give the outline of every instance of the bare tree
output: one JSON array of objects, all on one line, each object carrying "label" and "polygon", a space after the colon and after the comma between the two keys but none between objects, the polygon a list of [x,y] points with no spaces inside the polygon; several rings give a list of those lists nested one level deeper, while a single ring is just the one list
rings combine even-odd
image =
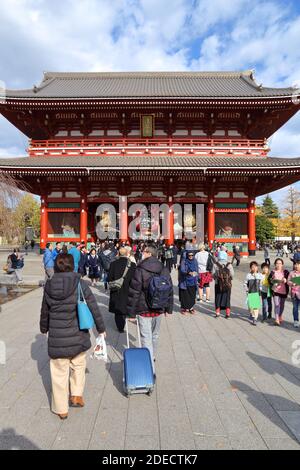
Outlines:
[{"label": "bare tree", "polygon": [[13,210],[16,205],[20,199],[22,195],[22,190],[26,190],[25,184],[18,182],[14,176],[10,174],[0,170],[0,236],[1,236],[11,241],[18,233],[18,229],[15,225],[13,217]]}]

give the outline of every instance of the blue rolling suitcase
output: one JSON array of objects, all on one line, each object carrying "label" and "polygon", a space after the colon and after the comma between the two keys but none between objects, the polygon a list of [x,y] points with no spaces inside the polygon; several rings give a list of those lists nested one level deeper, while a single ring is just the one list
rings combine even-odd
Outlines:
[{"label": "blue rolling suitcase", "polygon": [[134,394],[146,393],[150,396],[154,388],[154,378],[151,358],[149,349],[141,347],[140,333],[139,329],[138,318],[137,323],[139,346],[138,348],[130,348],[129,344],[128,321],[126,320],[127,347],[124,351],[123,357],[124,359],[124,391],[127,396]]}]

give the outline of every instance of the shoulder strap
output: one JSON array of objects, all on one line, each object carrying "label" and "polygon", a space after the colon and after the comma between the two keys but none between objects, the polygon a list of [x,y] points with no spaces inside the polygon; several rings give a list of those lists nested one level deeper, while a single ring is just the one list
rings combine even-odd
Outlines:
[{"label": "shoulder strap", "polygon": [[131,265],[131,262],[129,258],[126,265],[126,267],[122,276],[122,278],[123,280],[126,276],[129,269]]},{"label": "shoulder strap", "polygon": [[78,287],[78,302],[81,302],[81,298],[82,299],[84,303],[85,301],[85,300],[82,288],[80,281],[79,280]]}]

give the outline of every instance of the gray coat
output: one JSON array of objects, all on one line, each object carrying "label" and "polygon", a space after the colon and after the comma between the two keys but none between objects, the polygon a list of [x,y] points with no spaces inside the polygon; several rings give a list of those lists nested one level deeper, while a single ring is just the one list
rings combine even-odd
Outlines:
[{"label": "gray coat", "polygon": [[73,272],[55,273],[51,280],[46,282],[42,304],[40,322],[40,329],[41,333],[48,333],[48,353],[51,359],[62,358],[71,358],[91,348],[90,335],[88,330],[79,330],[77,312],[78,290],[78,284],[80,280],[86,302],[93,315],[96,327],[99,334],[105,331],[105,327],[101,313],[95,298],[86,282],[80,279],[81,274]]}]

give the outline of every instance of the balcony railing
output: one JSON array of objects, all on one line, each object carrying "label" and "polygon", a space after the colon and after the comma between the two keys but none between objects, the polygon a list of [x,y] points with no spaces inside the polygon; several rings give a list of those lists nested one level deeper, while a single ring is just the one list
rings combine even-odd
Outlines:
[{"label": "balcony railing", "polygon": [[153,138],[149,139],[135,138],[117,138],[87,139],[76,139],[76,138],[44,140],[31,140],[29,143],[28,152],[30,156],[51,155],[101,155],[126,154],[130,155],[145,154],[172,154],[176,155],[189,154],[196,154],[203,155],[208,153],[212,154],[227,155],[242,155],[246,154],[261,155],[266,155],[269,150],[268,146],[264,140],[258,140],[223,138]]}]

